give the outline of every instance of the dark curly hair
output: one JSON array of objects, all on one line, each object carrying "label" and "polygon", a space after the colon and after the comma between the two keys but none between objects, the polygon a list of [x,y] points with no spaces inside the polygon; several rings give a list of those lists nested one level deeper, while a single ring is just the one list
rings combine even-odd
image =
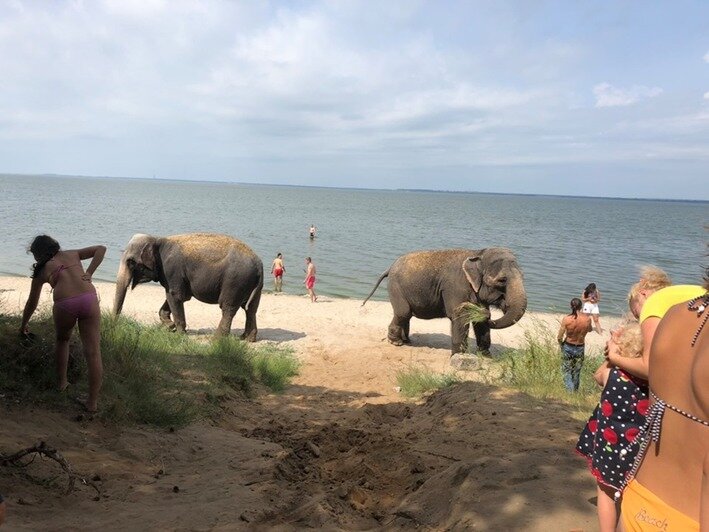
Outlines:
[{"label": "dark curly hair", "polygon": [[47,235],[40,235],[35,237],[28,249],[28,253],[32,253],[37,261],[32,267],[33,272],[31,277],[35,278],[39,276],[46,263],[56,255],[60,249],[59,243],[51,237]]}]

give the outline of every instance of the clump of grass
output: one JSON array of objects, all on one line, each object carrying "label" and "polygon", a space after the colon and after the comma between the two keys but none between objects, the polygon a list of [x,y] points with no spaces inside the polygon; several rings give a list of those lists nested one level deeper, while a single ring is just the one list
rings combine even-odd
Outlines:
[{"label": "clump of grass", "polygon": [[299,364],[297,360],[290,352],[286,353],[280,348],[273,346],[266,346],[258,351],[252,358],[255,379],[267,387],[272,391],[277,392],[283,391],[292,377],[297,375]]},{"label": "clump of grass", "polygon": [[525,331],[525,340],[520,347],[507,350],[500,359],[500,373],[496,381],[501,381],[534,397],[542,399],[558,399],[573,406],[573,412],[576,417],[583,418],[588,416],[598,401],[600,389],[593,379],[593,373],[603,361],[603,357],[587,351],[581,373],[579,391],[570,393],[564,386],[561,365],[561,351],[554,332],[547,329],[540,324],[536,324],[533,328]]},{"label": "clump of grass", "polygon": [[[0,313],[0,390],[24,402],[28,400],[46,400],[55,396],[56,378],[54,356],[54,329],[50,314],[46,311],[37,313],[32,323],[32,337],[23,337],[19,331],[21,318]],[[73,356],[69,365],[69,378],[76,378],[80,372]]]},{"label": "clump of grass", "polygon": [[425,367],[417,366],[411,366],[396,372],[396,380],[401,393],[407,397],[419,397],[427,393],[451,386],[462,381],[455,373],[437,373]]},{"label": "clump of grass", "polygon": [[[256,384],[280,392],[297,372],[298,362],[290,350],[271,345],[251,346],[233,337],[208,342],[173,333],[161,327],[147,327],[123,316],[115,317],[106,314],[101,319],[101,347],[104,370],[103,385],[100,398],[101,418],[117,422],[134,422],[166,427],[183,426],[196,419],[214,414],[215,408],[222,400],[236,394],[252,395]],[[40,315],[32,321],[33,340],[22,339],[19,334],[20,317],[0,313],[0,391],[28,403],[67,403],[66,394],[57,393],[54,357],[54,329],[48,314]],[[75,338],[70,347],[70,396],[86,392],[86,369],[79,340]]]},{"label": "clump of grass", "polygon": [[470,302],[465,302],[458,306],[455,311],[457,319],[463,320],[469,323],[477,323],[484,322],[490,319],[490,314],[489,310],[482,306],[474,304]]},{"label": "clump of grass", "polygon": [[102,319],[101,336],[101,347],[104,366],[104,380],[101,398],[103,416],[114,421],[128,420],[160,426],[183,426],[196,417],[198,410],[191,392],[194,385],[181,385],[181,370],[185,362],[184,357],[194,354],[198,347],[185,336],[171,333],[163,328],[142,326],[129,318],[104,315]]}]

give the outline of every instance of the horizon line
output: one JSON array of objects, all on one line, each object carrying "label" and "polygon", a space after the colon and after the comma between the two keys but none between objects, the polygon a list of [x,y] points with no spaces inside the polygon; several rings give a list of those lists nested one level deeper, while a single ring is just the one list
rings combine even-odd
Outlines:
[{"label": "horizon line", "polygon": [[309,185],[274,183],[258,183],[234,181],[204,180],[172,178],[117,176],[100,176],[76,174],[41,173],[22,173],[12,172],[8,173],[2,172],[0,176],[39,177],[51,177],[87,179],[116,179],[150,181],[177,182],[211,184],[229,184],[247,186],[260,186],[300,188],[332,189],[339,190],[381,191],[398,192],[425,193],[494,195],[509,196],[542,197],[573,198],[614,200],[653,201],[672,202],[709,203],[709,199],[695,199],[673,198],[614,196],[592,196],[561,194],[514,192],[497,192],[466,190],[451,190],[416,188],[384,188],[314,185]]}]

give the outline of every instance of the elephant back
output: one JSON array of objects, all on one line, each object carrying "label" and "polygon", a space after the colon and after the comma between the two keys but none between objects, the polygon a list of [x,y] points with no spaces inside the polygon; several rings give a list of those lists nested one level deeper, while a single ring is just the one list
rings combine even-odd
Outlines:
[{"label": "elephant back", "polygon": [[231,253],[235,252],[241,256],[248,257],[258,258],[252,249],[244,243],[230,236],[222,234],[206,233],[191,233],[166,237],[166,240],[177,246],[184,257],[188,259],[192,258],[198,261],[218,261],[223,259]]}]

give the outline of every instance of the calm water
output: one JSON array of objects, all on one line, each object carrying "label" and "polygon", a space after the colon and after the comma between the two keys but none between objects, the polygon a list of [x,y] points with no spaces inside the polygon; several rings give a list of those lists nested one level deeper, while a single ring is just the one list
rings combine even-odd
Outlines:
[{"label": "calm water", "polygon": [[[3,228],[0,274],[28,275],[32,259],[25,251],[34,234],[49,233],[66,248],[103,243],[110,249],[95,279],[114,281],[122,248],[135,232],[165,235],[199,231],[224,232],[247,242],[262,258],[267,275],[266,288],[271,289],[270,264],[277,251],[284,254],[287,271],[284,286],[285,293],[303,293],[304,256],[312,256],[318,270],[318,292],[326,295],[362,299],[397,256],[412,250],[460,247],[476,249],[503,245],[514,250],[524,271],[531,310],[566,310],[570,298],[578,296],[588,282],[596,282],[603,295],[601,313],[619,314],[625,311],[625,293],[637,279],[638,265],[654,264],[666,269],[676,283],[700,283],[705,262],[709,203],[678,202],[393,191],[353,190],[140,180],[11,176],[0,176],[0,222]],[[307,236],[310,223],[318,227],[318,238],[311,242]],[[386,288],[381,286],[375,297],[386,299]]]}]

